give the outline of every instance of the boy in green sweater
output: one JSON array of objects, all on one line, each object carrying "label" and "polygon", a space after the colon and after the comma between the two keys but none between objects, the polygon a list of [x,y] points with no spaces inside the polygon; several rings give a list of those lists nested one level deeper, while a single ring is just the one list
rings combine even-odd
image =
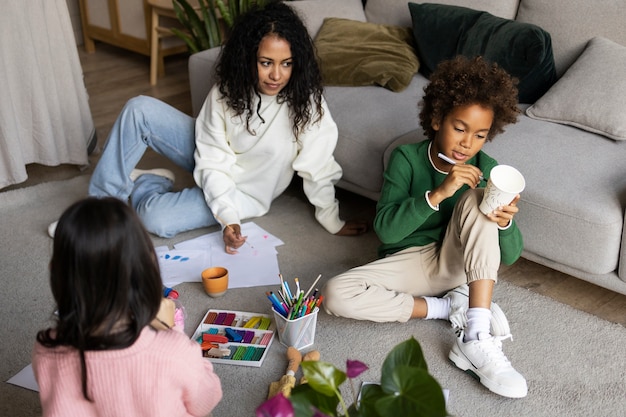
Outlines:
[{"label": "boy in green sweater", "polygon": [[516,81],[497,65],[488,63],[479,57],[472,59],[457,57],[438,66],[425,90],[419,120],[429,140],[397,147],[390,158],[373,226],[382,243],[379,249],[380,260],[354,268],[329,280],[324,290],[326,312],[339,316],[381,322],[396,321],[405,322],[412,318],[449,319],[459,335],[448,357],[462,370],[473,372],[487,388],[500,395],[516,398],[527,396],[527,386],[524,377],[514,369],[502,351],[502,340],[511,336],[506,318],[498,306],[491,301],[500,263],[511,264],[520,257],[523,247],[522,236],[513,219],[518,210],[519,194],[508,204],[484,216],[478,209],[490,170],[498,163],[481,150],[484,144],[503,131],[505,125],[516,122],[518,113]]}]

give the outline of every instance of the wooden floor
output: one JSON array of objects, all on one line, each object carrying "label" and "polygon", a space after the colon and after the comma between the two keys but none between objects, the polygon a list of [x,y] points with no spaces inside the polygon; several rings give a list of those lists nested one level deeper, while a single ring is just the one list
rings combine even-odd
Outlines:
[{"label": "wooden floor", "polygon": [[[149,61],[147,57],[103,44],[98,43],[94,54],[87,54],[80,48],[79,53],[84,72],[85,82],[90,98],[90,105],[98,136],[98,148],[90,157],[90,166],[82,170],[74,166],[47,167],[39,165],[28,166],[29,179],[23,183],[2,189],[1,191],[29,186],[47,181],[67,179],[79,175],[89,175],[98,160],[98,152],[103,145],[114,121],[125,102],[130,98],[139,95],[146,95],[158,98],[186,113],[191,115],[191,105],[186,56],[166,57],[166,76],[159,78],[157,86],[149,86]],[[517,285],[547,296],[610,321],[626,325],[626,295],[619,294],[585,282],[526,260],[522,258],[512,266],[503,268],[499,278]],[[140,163],[140,167],[165,167],[173,170],[177,175],[177,186],[189,185],[192,180],[189,174],[182,172],[168,161],[153,152],[149,152]]]}]

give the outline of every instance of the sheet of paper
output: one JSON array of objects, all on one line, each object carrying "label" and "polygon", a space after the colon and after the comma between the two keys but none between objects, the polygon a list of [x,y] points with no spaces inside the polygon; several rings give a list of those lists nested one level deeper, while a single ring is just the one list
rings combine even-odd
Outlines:
[{"label": "sheet of paper", "polygon": [[163,283],[166,287],[172,287],[182,282],[201,282],[201,273],[211,262],[210,251],[203,249],[172,250],[160,248],[156,250]]},{"label": "sheet of paper", "polygon": [[257,225],[253,222],[250,222],[242,224],[242,235],[247,236],[247,242],[253,247],[260,245],[269,245],[274,247],[283,245],[285,243],[275,236],[272,235]]},{"label": "sheet of paper", "polygon": [[7,381],[8,383],[35,391],[39,393],[39,388],[34,376],[34,373],[32,368],[32,364],[29,364],[18,373]]},{"label": "sheet of paper", "polygon": [[[180,259],[191,256],[198,251],[203,251],[208,255],[204,260],[205,264],[200,271],[211,266],[221,266],[229,270],[229,288],[235,288],[270,285],[280,283],[278,276],[279,270],[276,247],[285,243],[252,222],[242,224],[242,235],[247,236],[246,244],[239,248],[236,255],[225,253],[222,230],[177,243],[172,250],[167,249],[158,253],[160,265],[166,264],[167,271],[161,265],[164,284],[166,280],[172,286],[179,282],[201,281],[200,274],[195,275],[194,279],[184,278],[189,273],[181,270],[184,268],[192,268],[187,264],[192,260],[190,259],[180,263]],[[161,259],[167,255],[168,259]]]},{"label": "sheet of paper", "polygon": [[222,266],[229,270],[229,288],[237,288],[270,285],[280,285],[279,275],[279,268],[276,250],[272,247],[260,248],[256,248],[248,250],[240,250],[238,254],[232,255],[228,254],[220,247],[213,247],[211,253],[212,262],[217,266]]}]

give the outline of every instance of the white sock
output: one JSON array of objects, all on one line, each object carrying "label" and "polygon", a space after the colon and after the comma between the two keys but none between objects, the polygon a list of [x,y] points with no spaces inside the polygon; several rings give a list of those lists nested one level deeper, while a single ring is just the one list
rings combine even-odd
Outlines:
[{"label": "white sock", "polygon": [[464,341],[474,340],[478,340],[478,335],[481,333],[485,333],[490,334],[490,324],[492,313],[490,309],[482,308],[468,308],[467,313],[467,325],[464,334]]},{"label": "white sock", "polygon": [[450,303],[450,298],[422,297],[427,303],[427,315],[425,319],[448,319],[449,315]]}]

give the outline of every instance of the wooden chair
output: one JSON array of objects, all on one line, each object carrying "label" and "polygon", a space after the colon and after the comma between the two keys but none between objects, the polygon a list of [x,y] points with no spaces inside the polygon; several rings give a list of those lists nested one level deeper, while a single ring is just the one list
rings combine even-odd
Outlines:
[{"label": "wooden chair", "polygon": [[[163,52],[164,48],[161,45],[162,39],[175,36],[170,29],[171,26],[161,26],[161,18],[177,19],[174,11],[172,0],[146,0],[148,14],[150,18],[149,34],[150,46],[150,85],[156,85],[158,76],[164,75],[164,56]],[[195,8],[200,10],[196,0],[189,3]],[[187,50],[186,45],[180,45],[180,53]],[[173,49],[168,47],[168,55],[172,53]]]},{"label": "wooden chair", "polygon": [[[172,0],[79,0],[85,50],[90,53],[95,51],[95,41],[100,41],[142,54],[150,57],[150,84],[155,85],[157,81],[157,75],[164,75],[163,57],[183,53],[187,51],[186,44],[172,34],[169,28],[179,24],[174,13]],[[190,0],[195,8],[198,4],[196,0]]]}]

